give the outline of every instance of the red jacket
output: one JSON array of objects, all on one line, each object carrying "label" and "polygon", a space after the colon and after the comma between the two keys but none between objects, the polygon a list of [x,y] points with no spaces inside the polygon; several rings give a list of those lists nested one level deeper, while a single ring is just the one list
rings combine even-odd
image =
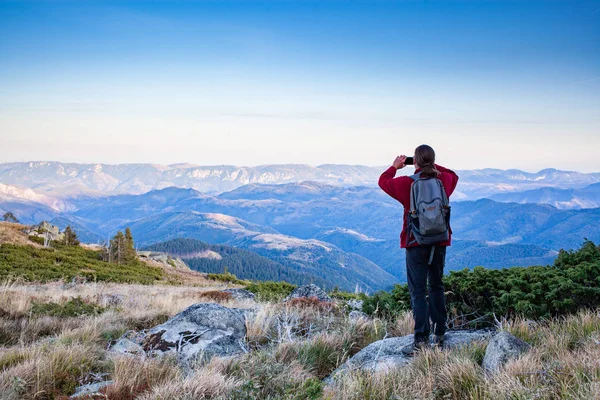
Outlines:
[{"label": "red jacket", "polygon": [[[400,244],[401,248],[419,246],[416,243],[409,246],[408,243],[410,239],[407,234],[407,224],[409,215],[410,203],[410,192],[413,181],[409,176],[402,176],[395,178],[396,168],[392,165],[380,176],[378,184],[382,190],[402,204],[404,208],[403,228],[400,237]],[[450,197],[456,186],[459,178],[454,171],[435,164],[436,167],[440,173],[439,177],[445,189],[447,195]],[[449,246],[451,243],[451,228],[449,240],[438,244],[441,246]],[[415,173],[420,172],[418,168]]]}]

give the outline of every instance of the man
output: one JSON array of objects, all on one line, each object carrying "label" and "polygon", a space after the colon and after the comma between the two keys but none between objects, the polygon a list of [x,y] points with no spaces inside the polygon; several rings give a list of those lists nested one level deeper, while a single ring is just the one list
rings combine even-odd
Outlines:
[{"label": "man", "polygon": [[[433,323],[434,331],[434,344],[442,346],[445,338],[447,316],[444,291],[442,279],[445,262],[446,249],[451,243],[451,230],[448,226],[448,239],[433,245],[420,245],[408,228],[409,224],[411,201],[411,189],[414,179],[407,176],[395,177],[396,171],[405,167],[406,156],[402,155],[395,158],[393,164],[379,177],[379,186],[389,195],[400,202],[404,208],[403,228],[401,233],[400,242],[401,248],[406,248],[406,259],[408,283],[415,325],[414,332],[414,342],[402,350],[405,355],[412,356],[416,350],[420,349],[429,344],[430,326],[430,318]],[[435,164],[435,152],[429,145],[421,145],[415,149],[414,158],[415,174],[419,174],[420,178],[436,178],[441,182],[448,198],[453,193],[458,181],[458,176],[451,170]],[[429,281],[429,300],[427,296],[427,281]]]}]

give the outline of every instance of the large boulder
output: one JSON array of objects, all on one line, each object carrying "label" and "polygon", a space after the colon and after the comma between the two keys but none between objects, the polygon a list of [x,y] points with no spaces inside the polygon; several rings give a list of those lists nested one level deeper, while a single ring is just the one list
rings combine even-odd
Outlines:
[{"label": "large boulder", "polygon": [[310,284],[308,285],[304,285],[297,288],[292,291],[292,293],[283,300],[286,301],[297,298],[309,298],[314,297],[321,301],[325,301],[330,302],[332,301],[331,297],[326,294],[321,288],[314,284]]},{"label": "large boulder", "polygon": [[[364,348],[335,370],[325,381],[329,383],[339,375],[352,370],[363,370],[373,372],[385,371],[408,364],[412,358],[405,356],[402,352],[402,348],[413,342],[413,334],[405,336],[389,338],[377,341]],[[478,340],[487,340],[493,333],[487,330],[471,330],[469,331],[448,331],[446,335],[445,348],[452,348],[462,346]]]},{"label": "large boulder", "polygon": [[530,345],[507,332],[499,332],[489,341],[482,364],[483,367],[487,373],[493,373],[498,371],[508,360],[516,358],[523,353],[529,350]]},{"label": "large boulder", "polygon": [[121,338],[112,346],[111,351],[123,354],[134,355],[161,356],[168,354],[176,355],[178,360],[182,366],[187,367],[191,366],[196,362],[205,361],[213,356],[232,356],[247,351],[243,341],[246,335],[246,327],[244,313],[239,310],[231,309],[215,303],[198,303],[187,308],[164,323],[142,332],[129,334]]}]

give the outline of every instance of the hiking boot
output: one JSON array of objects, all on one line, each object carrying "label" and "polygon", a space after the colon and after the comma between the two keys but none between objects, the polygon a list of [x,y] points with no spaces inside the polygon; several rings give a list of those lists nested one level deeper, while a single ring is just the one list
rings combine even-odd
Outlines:
[{"label": "hiking boot", "polygon": [[445,334],[439,335],[435,335],[434,333],[433,340],[434,346],[438,348],[443,348],[446,339],[446,335]]},{"label": "hiking boot", "polygon": [[429,343],[424,341],[417,341],[419,342],[414,342],[408,345],[403,347],[401,351],[402,351],[403,355],[407,356],[408,357],[413,357],[415,353],[427,347]]}]

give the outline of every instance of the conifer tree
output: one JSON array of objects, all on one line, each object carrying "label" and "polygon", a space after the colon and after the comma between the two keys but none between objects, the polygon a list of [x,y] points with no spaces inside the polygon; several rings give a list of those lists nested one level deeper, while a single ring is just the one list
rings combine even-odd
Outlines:
[{"label": "conifer tree", "polygon": [[18,223],[19,223],[18,219],[15,216],[12,211],[7,211],[7,212],[3,214],[3,220],[7,222]]},{"label": "conifer tree", "polygon": [[126,262],[129,262],[134,260],[137,258],[137,254],[135,249],[134,242],[131,231],[129,227],[127,227],[125,231],[125,258]]},{"label": "conifer tree", "polygon": [[110,253],[112,262],[113,262],[119,265],[125,263],[126,244],[126,240],[124,234],[119,230],[110,242]]},{"label": "conifer tree", "polygon": [[64,244],[68,246],[78,246],[80,243],[74,230],[69,226],[68,225],[65,229],[64,234]]}]

